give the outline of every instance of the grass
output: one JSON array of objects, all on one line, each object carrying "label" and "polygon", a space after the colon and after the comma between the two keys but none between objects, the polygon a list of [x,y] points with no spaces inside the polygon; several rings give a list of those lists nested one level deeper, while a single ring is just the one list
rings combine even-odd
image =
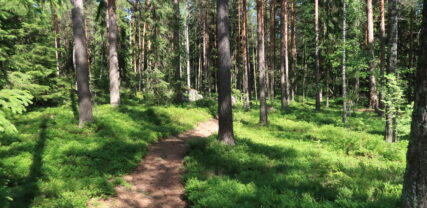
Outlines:
[{"label": "grass", "polygon": [[211,118],[208,109],[182,106],[178,107],[171,106],[165,107],[149,107],[141,105],[125,105],[118,108],[111,108],[108,104],[94,108],[95,121],[81,130],[77,126],[76,109],[68,107],[49,108],[34,111],[18,117],[14,121],[20,133],[16,135],[2,135],[0,139],[0,207],[12,207],[16,208],[33,207],[47,208],[72,207],[85,207],[89,199],[95,197],[103,197],[114,193],[114,186],[123,182],[121,176],[132,171],[147,151],[147,146],[160,138],[193,128],[196,123]]},{"label": "grass", "polygon": [[215,137],[191,142],[189,155],[185,159],[186,170],[185,181],[186,195],[192,207],[222,208],[229,207],[276,207],[327,208],[360,207],[385,208],[398,207],[404,170],[407,141],[402,141],[395,144],[389,144],[383,141],[383,136],[381,132],[384,127],[383,121],[372,114],[359,112],[353,114],[347,125],[341,124],[339,107],[326,109],[315,113],[313,106],[295,103],[286,110],[270,112],[269,117],[270,125],[262,127],[258,125],[258,109],[245,112],[235,109],[234,122],[237,145],[233,147],[224,146],[215,141]]}]

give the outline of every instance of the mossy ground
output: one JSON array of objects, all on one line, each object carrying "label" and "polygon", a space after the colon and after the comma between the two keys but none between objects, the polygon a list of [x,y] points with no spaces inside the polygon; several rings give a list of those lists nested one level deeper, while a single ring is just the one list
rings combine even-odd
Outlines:
[{"label": "mossy ground", "polygon": [[15,135],[2,135],[0,139],[0,207],[12,207],[16,208],[27,207],[53,208],[68,207],[86,207],[88,200],[93,197],[99,197],[114,194],[114,186],[123,182],[121,176],[132,171],[145,154],[149,144],[154,142],[163,137],[174,134],[193,128],[196,123],[209,119],[211,116],[206,109],[189,106],[150,107],[138,104],[128,104],[115,109],[107,105],[98,106],[94,108],[95,121],[82,129],[77,127],[76,108],[62,107],[37,110],[18,117],[14,121],[20,133]]},{"label": "mossy ground", "polygon": [[235,108],[234,123],[237,145],[233,147],[225,146],[218,143],[215,136],[207,139],[198,140],[191,143],[189,155],[185,160],[187,172],[185,176],[186,196],[193,207],[223,208],[228,207],[288,207],[315,208],[320,207],[331,208],[356,207],[389,208],[398,206],[405,165],[405,156],[407,144],[404,140],[394,144],[384,143],[382,133],[384,126],[383,120],[372,113],[360,112],[353,113],[346,125],[342,125],[340,105],[316,112],[312,103],[305,105],[294,103],[285,112],[277,109],[269,112],[269,126],[258,126],[259,112],[256,106],[249,112],[242,112],[239,107]]}]

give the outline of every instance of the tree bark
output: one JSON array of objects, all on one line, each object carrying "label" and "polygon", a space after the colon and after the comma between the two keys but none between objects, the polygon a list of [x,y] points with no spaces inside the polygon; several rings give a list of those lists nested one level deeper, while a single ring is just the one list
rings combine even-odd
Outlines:
[{"label": "tree bark", "polygon": [[247,17],[246,4],[246,0],[242,0],[242,43],[243,63],[243,84],[244,104],[244,108],[247,109],[251,108],[250,107],[249,92],[249,73],[248,64],[249,66],[248,60],[247,31]]},{"label": "tree bark", "polygon": [[55,44],[55,53],[56,63],[57,75],[58,77],[61,73],[60,64],[61,55],[59,50],[60,48],[60,39],[59,32],[60,34],[59,27],[59,23],[58,19],[57,10],[56,6],[51,2],[50,6],[51,6],[53,21],[53,27],[55,34],[54,42]]},{"label": "tree bark", "polygon": [[173,34],[174,50],[175,55],[174,56],[175,71],[174,75],[175,81],[174,79],[175,91],[175,101],[180,103],[182,95],[181,88],[181,74],[180,53],[180,17],[179,0],[173,0],[174,9],[175,11],[174,18],[174,30]]},{"label": "tree bark", "polygon": [[231,60],[230,53],[228,13],[228,0],[217,0],[217,32],[218,52],[219,58],[218,63],[219,67],[218,74],[219,79],[218,80],[218,101],[219,123],[219,127],[218,140],[227,145],[233,145],[235,144],[233,132],[232,106],[231,99]]},{"label": "tree bark", "polygon": [[347,16],[346,9],[346,4],[345,0],[343,0],[343,21],[342,38],[343,42],[342,51],[342,91],[343,103],[342,122],[345,124],[347,121],[347,98],[346,71],[346,24],[346,14]]},{"label": "tree bark", "polygon": [[117,47],[117,33],[116,8],[116,0],[108,0],[108,19],[109,25],[108,29],[109,41],[109,69],[110,91],[110,104],[113,106],[118,106],[120,103],[120,80],[118,60]]},{"label": "tree bark", "polygon": [[281,108],[284,109],[289,106],[289,75],[288,77],[289,69],[288,48],[288,15],[287,0],[281,0],[281,95],[282,93],[281,100]]},{"label": "tree bark", "polygon": [[290,98],[293,101],[295,98],[296,88],[297,86],[295,82],[296,82],[296,77],[297,57],[297,17],[296,4],[297,4],[296,0],[292,0],[291,14],[292,18],[291,23],[291,57],[292,59],[290,71]]},{"label": "tree bark", "polygon": [[373,13],[372,0],[367,0],[367,21],[368,25],[367,30],[368,28],[368,48],[370,57],[369,62],[369,70],[370,92],[370,107],[374,109],[375,109],[376,112],[379,112],[379,105],[377,91],[376,85],[377,85],[376,81],[375,70],[375,57],[374,36],[374,32]]},{"label": "tree bark", "polygon": [[87,49],[85,33],[84,15],[84,11],[83,0],[71,0],[71,3],[75,6],[72,10],[73,35],[74,37],[74,55],[73,55],[75,66],[77,82],[77,87],[79,107],[79,127],[83,127],[85,123],[93,120],[92,108],[91,95],[89,85],[89,67]]},{"label": "tree bark", "polygon": [[269,82],[270,86],[270,101],[272,105],[273,106],[274,106],[275,92],[275,78],[276,58],[276,33],[275,29],[276,7],[276,0],[270,0],[270,53],[271,57],[270,76]]},{"label": "tree bark", "polygon": [[[380,0],[380,54],[380,86],[384,87],[385,64],[386,62],[385,59],[385,47],[386,43],[385,38],[385,0]],[[379,93],[379,106],[380,110],[384,110],[383,95],[382,89]]]},{"label": "tree bark", "polygon": [[267,125],[268,123],[267,111],[266,98],[266,82],[265,53],[265,45],[264,16],[264,4],[263,0],[258,0],[256,1],[257,5],[257,18],[258,48],[258,52],[259,76],[259,86],[260,108],[260,124],[263,125]]},{"label": "tree bark", "polygon": [[315,59],[316,79],[316,88],[317,92],[316,99],[316,110],[318,110],[318,112],[321,108],[322,91],[320,81],[321,81],[320,62],[320,57],[319,50],[320,52],[319,32],[319,5],[318,1],[320,0],[315,0]]},{"label": "tree bark", "polygon": [[[420,40],[421,44],[416,79],[416,92],[414,108],[412,119],[411,131],[407,155],[407,164],[403,187],[401,205],[402,208],[418,208],[427,207],[427,150],[426,152],[427,146],[427,0],[424,0],[423,11],[423,17]],[[390,3],[394,3],[391,0]]]},{"label": "tree bark", "polygon": [[190,48],[189,35],[189,31],[188,24],[189,24],[188,20],[189,16],[188,11],[188,0],[185,3],[185,27],[186,51],[186,64],[187,68],[186,72],[187,78],[187,88],[190,89],[191,89],[191,81],[190,56]]},{"label": "tree bark", "polygon": [[[398,70],[396,70],[398,58],[397,59],[398,36],[398,21],[397,0],[389,0],[389,8],[388,6],[389,14],[389,56],[387,74],[396,74]],[[396,142],[397,138],[396,131],[396,121],[395,117],[396,117],[395,113],[390,112],[390,109],[386,108],[386,113],[385,140],[388,142]]]}]

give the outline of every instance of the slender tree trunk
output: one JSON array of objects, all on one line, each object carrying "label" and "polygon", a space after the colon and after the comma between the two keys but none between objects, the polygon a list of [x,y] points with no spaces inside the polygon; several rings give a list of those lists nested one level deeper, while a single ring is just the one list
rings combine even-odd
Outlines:
[{"label": "slender tree trunk", "polygon": [[367,30],[368,28],[368,48],[370,56],[369,65],[369,70],[370,92],[370,107],[376,110],[376,112],[379,112],[379,105],[377,91],[376,84],[375,67],[375,57],[374,36],[374,32],[373,13],[372,0],[367,0],[367,20],[368,25]]},{"label": "slender tree trunk", "polygon": [[318,1],[320,0],[315,0],[315,59],[316,79],[316,87],[317,91],[316,102],[316,110],[318,110],[318,112],[321,108],[321,99],[322,95],[321,82],[320,84],[321,79],[320,64],[320,56],[319,52],[320,48],[319,35],[319,5]]},{"label": "slender tree trunk", "polygon": [[291,100],[295,99],[296,88],[297,86],[295,82],[296,82],[296,77],[297,57],[297,17],[296,4],[297,4],[296,0],[292,0],[291,15],[292,15],[291,26],[291,56],[292,58],[290,74],[291,78],[290,85],[291,85],[290,90],[291,90],[290,94]]},{"label": "slender tree trunk", "polygon": [[346,9],[346,4],[345,0],[343,0],[343,21],[342,38],[343,42],[342,51],[342,87],[343,105],[342,122],[345,124],[347,121],[347,98],[346,71],[346,26],[347,28],[346,17],[347,14]]},{"label": "slender tree trunk", "polygon": [[92,107],[91,96],[89,84],[89,76],[87,48],[85,35],[84,12],[83,0],[71,0],[71,2],[74,6],[72,10],[73,35],[74,37],[74,51],[73,55],[75,66],[77,81],[78,100],[79,106],[79,126],[83,127],[85,123],[93,120]]},{"label": "slender tree trunk", "polygon": [[187,88],[190,89],[191,89],[191,82],[190,57],[190,49],[189,34],[189,30],[188,26],[189,22],[188,17],[189,19],[188,8],[188,0],[185,3],[185,27],[186,51],[186,61],[187,69],[186,73],[187,77]]},{"label": "slender tree trunk", "polygon": [[250,107],[249,92],[249,75],[248,64],[249,66],[248,60],[247,31],[247,19],[246,4],[246,0],[242,0],[242,40],[243,60],[243,84],[244,104],[244,108],[247,109],[251,108]]},{"label": "slender tree trunk", "polygon": [[267,125],[268,123],[267,111],[266,98],[266,78],[265,55],[265,46],[264,19],[264,4],[263,0],[258,0],[256,1],[257,5],[257,18],[258,48],[258,55],[259,73],[260,71],[259,80],[259,85],[260,107],[260,124],[263,125]]},{"label": "slender tree trunk", "polygon": [[[427,150],[426,152],[427,146],[427,0],[424,0],[423,9],[423,17],[420,41],[421,43],[419,60],[416,79],[416,92],[410,137],[407,155],[407,164],[403,187],[401,205],[402,208],[420,208],[427,207]],[[394,3],[391,0],[390,3]]]},{"label": "slender tree trunk", "polygon": [[175,12],[174,19],[175,17],[174,24],[174,31],[173,36],[174,48],[175,58],[174,56],[175,71],[174,75],[175,80],[174,81],[176,97],[176,102],[180,102],[181,100],[182,95],[181,88],[181,74],[180,53],[180,17],[179,0],[173,0],[173,3]]},{"label": "slender tree trunk", "polygon": [[[381,47],[380,52],[381,53],[380,58],[380,83],[381,87],[384,87],[385,64],[385,47],[386,43],[385,38],[385,0],[380,0],[380,44],[381,42],[380,49]],[[379,93],[379,98],[378,96],[379,102],[379,106],[381,112],[384,108],[383,95],[382,89]]]},{"label": "slender tree trunk", "polygon": [[281,108],[284,109],[289,105],[289,78],[288,74],[289,70],[288,49],[288,15],[287,0],[281,0],[281,95],[282,93],[281,100]]},{"label": "slender tree trunk", "polygon": [[118,60],[117,47],[117,32],[116,13],[116,9],[115,0],[108,0],[108,19],[109,25],[108,29],[109,41],[109,68],[110,90],[110,104],[113,106],[118,106],[120,103],[120,80]]},{"label": "slender tree trunk", "polygon": [[[388,6],[389,14],[389,58],[387,74],[396,74],[397,72],[396,68],[398,59],[397,55],[398,39],[398,21],[397,0],[389,0],[389,8]],[[386,142],[396,142],[397,138],[396,131],[396,126],[395,115],[391,110],[386,107],[386,117],[385,138]]]},{"label": "slender tree trunk", "polygon": [[57,75],[58,77],[61,73],[60,61],[61,57],[60,51],[60,39],[59,32],[60,34],[59,28],[59,24],[57,12],[57,8],[51,2],[51,6],[53,21],[53,27],[55,34],[54,42],[55,44],[55,53],[56,63]]},{"label": "slender tree trunk", "polygon": [[275,78],[276,58],[276,33],[275,29],[276,25],[275,26],[276,10],[276,0],[270,0],[270,52],[271,58],[270,77],[269,83],[270,85],[270,101],[272,105],[273,106],[274,106],[275,92]]},{"label": "slender tree trunk", "polygon": [[218,83],[219,92],[218,90],[219,124],[219,128],[218,139],[223,143],[229,145],[233,145],[235,144],[233,132],[232,106],[231,99],[231,71],[231,60],[230,53],[228,13],[228,0],[217,0],[217,36],[218,48],[219,62],[218,60],[219,67],[218,74],[219,78]]}]

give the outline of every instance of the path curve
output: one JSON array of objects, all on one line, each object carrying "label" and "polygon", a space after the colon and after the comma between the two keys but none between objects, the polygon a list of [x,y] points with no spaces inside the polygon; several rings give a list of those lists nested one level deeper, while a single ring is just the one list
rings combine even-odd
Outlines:
[{"label": "path curve", "polygon": [[116,187],[117,196],[103,201],[91,202],[89,207],[98,208],[182,208],[186,207],[186,203],[183,199],[184,189],[181,179],[184,169],[183,159],[186,154],[186,140],[194,138],[200,138],[207,137],[218,131],[218,124],[217,120],[211,120],[199,124],[195,129],[188,131],[177,136],[171,136],[166,138],[155,144],[150,146],[147,154],[133,173],[123,177],[132,187],[126,187],[120,186]]}]

